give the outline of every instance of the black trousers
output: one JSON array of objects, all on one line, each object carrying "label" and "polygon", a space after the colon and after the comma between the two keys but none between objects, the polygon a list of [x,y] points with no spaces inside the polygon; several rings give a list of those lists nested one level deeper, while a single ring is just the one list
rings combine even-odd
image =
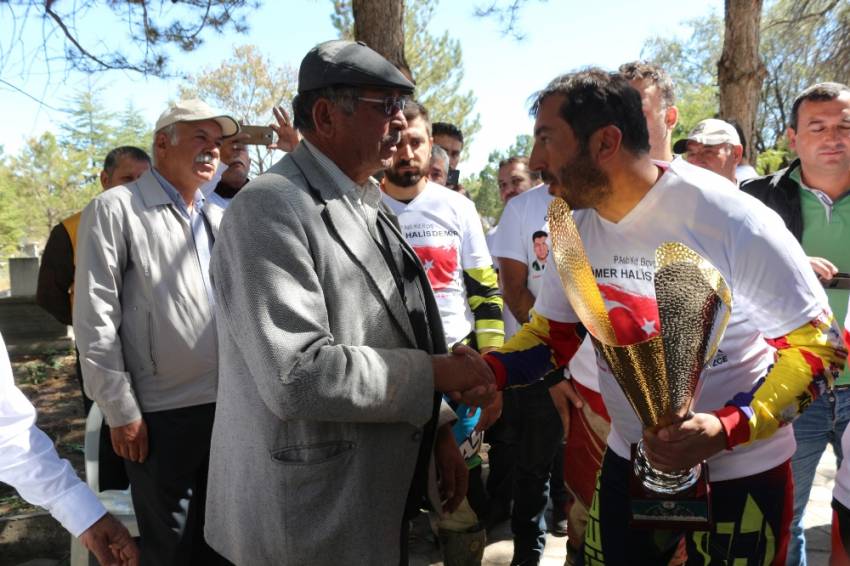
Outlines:
[{"label": "black trousers", "polygon": [[[99,487],[100,491],[111,490],[124,490],[130,485],[124,466],[124,460],[114,452],[111,440],[110,429],[104,418],[100,431],[98,459],[98,467]],[[78,350],[75,346],[75,366],[76,378],[80,386],[84,411],[83,416],[87,418],[93,404],[92,400],[86,395],[83,385],[83,377]]]},{"label": "black trousers", "polygon": [[140,533],[141,565],[168,566],[230,564],[206,544],[203,534],[206,490],[212,428],[215,410],[215,403],[158,412],[144,413],[143,417],[148,428],[149,454],[144,463],[125,462]]}]

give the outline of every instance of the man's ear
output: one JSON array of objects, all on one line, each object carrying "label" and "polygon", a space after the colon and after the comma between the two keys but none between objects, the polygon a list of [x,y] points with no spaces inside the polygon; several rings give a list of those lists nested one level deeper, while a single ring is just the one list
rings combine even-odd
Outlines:
[{"label": "man's ear", "polygon": [[336,125],[336,107],[328,100],[324,98],[320,98],[313,106],[312,111],[313,122],[315,127],[314,130],[317,135],[324,138],[332,136]]},{"label": "man's ear", "polygon": [[102,170],[99,175],[99,179],[103,190],[106,190],[109,182],[109,176],[105,170]]},{"label": "man's ear", "polygon": [[169,136],[163,132],[159,132],[155,134],[154,147],[156,149],[164,149],[169,143]]},{"label": "man's ear", "polygon": [[736,164],[740,164],[743,158],[743,146],[739,145],[732,145],[733,152],[733,156],[735,160]]},{"label": "man's ear", "polygon": [[617,126],[611,125],[607,125],[596,131],[591,137],[591,148],[596,149],[595,159],[598,165],[608,161],[618,153],[621,147],[622,141],[622,132]]},{"label": "man's ear", "polygon": [[792,127],[788,127],[786,131],[786,135],[788,139],[789,149],[796,152],[796,132]]},{"label": "man's ear", "polygon": [[672,130],[678,122],[678,118],[679,114],[677,106],[669,106],[665,112],[665,123],[668,130]]}]

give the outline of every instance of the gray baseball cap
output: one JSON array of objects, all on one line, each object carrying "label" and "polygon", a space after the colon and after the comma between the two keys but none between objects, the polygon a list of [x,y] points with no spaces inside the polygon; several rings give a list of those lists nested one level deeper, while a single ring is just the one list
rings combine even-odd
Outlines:
[{"label": "gray baseball cap", "polygon": [[412,93],[415,85],[409,80],[389,61],[362,42],[342,40],[333,40],[319,44],[309,51],[300,64],[298,88],[299,93],[337,85],[361,87],[372,87],[386,89],[398,89],[405,93]]},{"label": "gray baseball cap", "polygon": [[734,126],[725,121],[714,118],[702,120],[691,130],[686,138],[678,140],[673,146],[674,153],[679,154],[685,153],[687,149],[687,141],[693,141],[705,145],[716,145],[727,143],[734,145],[741,145],[740,138]]}]

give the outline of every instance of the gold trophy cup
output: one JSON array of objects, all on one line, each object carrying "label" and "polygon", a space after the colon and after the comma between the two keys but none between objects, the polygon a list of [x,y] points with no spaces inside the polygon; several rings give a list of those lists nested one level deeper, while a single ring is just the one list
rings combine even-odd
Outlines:
[{"label": "gold trophy cup", "polygon": [[[655,291],[661,332],[648,340],[631,344],[619,344],[568,205],[558,197],[549,206],[550,231],[553,245],[553,256],[567,297],[579,318],[588,331],[598,353],[603,357],[644,428],[655,430],[688,418],[703,368],[714,356],[731,314],[731,292],[719,271],[698,254],[683,244],[674,242],[664,243],[656,249]],[[702,530],[711,524],[711,515],[707,466],[704,462],[690,469],[668,472],[657,470],[647,461],[642,440],[632,447],[633,476],[630,487],[632,526]]]}]

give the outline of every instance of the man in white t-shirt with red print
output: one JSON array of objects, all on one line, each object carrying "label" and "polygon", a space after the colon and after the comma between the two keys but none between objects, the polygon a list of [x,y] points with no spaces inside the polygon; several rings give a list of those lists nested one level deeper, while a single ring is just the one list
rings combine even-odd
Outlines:
[{"label": "man in white t-shirt with red print", "polygon": [[[432,142],[431,127],[426,109],[411,100],[403,109],[408,126],[404,131],[391,165],[382,181],[383,203],[397,216],[401,232],[423,264],[438,305],[448,347],[465,342],[483,353],[501,346],[505,340],[502,316],[502,299],[479,217],[473,202],[460,194],[429,180]],[[459,418],[452,431],[470,470],[468,494],[458,509],[438,522],[441,547],[448,563],[480,562],[486,538],[483,521],[488,504],[481,477],[481,460],[478,454],[483,434],[478,420],[489,423],[492,419],[482,417],[479,409],[471,413],[469,407],[449,401]]]},{"label": "man in white t-shirt with red print", "polygon": [[[620,343],[628,344],[657,335],[661,329],[654,301],[655,249],[664,242],[679,241],[697,252],[718,268],[733,292],[732,316],[715,358],[704,370],[692,417],[654,432],[645,431],[605,363],[598,362],[600,390],[612,423],[584,542],[585,564],[667,564],[684,537],[688,564],[728,564],[740,559],[755,563],[784,564],[791,513],[790,457],[795,449],[790,422],[814,399],[828,390],[847,353],[823,292],[801,249],[777,216],[750,196],[729,190],[727,181],[681,160],[668,164],[651,160],[640,96],[621,75],[594,68],[558,77],[538,94],[534,105],[535,143],[530,165],[558,178],[562,196],[575,211],[573,216]],[[714,526],[711,531],[687,533],[630,528],[629,519],[630,446],[643,438],[651,465],[663,471],[685,470],[706,459],[710,467]],[[501,388],[537,381],[550,368],[567,364],[583,338],[578,318],[565,295],[556,269],[547,270],[529,322],[499,351],[485,355]]]},{"label": "man in white t-shirt with red print", "polygon": [[[563,478],[572,498],[566,507],[567,564],[577,563],[587,521],[587,517],[610,426],[610,422],[599,389],[595,353],[591,342],[586,339],[568,365],[569,383],[547,379],[549,385],[557,384],[559,389],[566,390],[574,400],[557,409],[564,415],[565,440],[563,455]],[[545,236],[549,233],[548,207],[557,189],[557,181],[547,175],[545,179],[548,184],[533,188],[511,200],[504,209],[491,251],[503,267],[500,272],[505,288],[504,295],[506,306],[527,322],[535,298],[539,295],[545,270],[534,270],[533,263],[545,250],[551,253],[551,244]],[[506,282],[522,278],[528,296],[508,291],[516,286]],[[521,392],[529,388],[517,388]],[[555,400],[562,399],[556,395]]]}]

